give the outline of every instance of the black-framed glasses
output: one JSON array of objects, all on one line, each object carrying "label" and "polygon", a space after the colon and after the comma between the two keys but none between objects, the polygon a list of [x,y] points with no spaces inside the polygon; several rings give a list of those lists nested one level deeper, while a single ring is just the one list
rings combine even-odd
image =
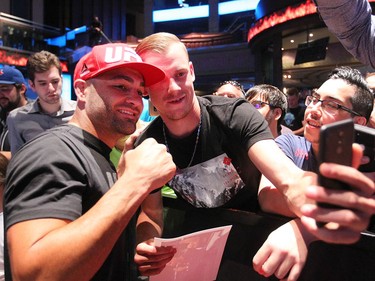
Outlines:
[{"label": "black-framed glasses", "polygon": [[258,100],[253,100],[255,101],[251,101],[251,103],[256,109],[260,109],[261,108],[265,105],[269,105],[271,108],[271,105],[269,103]]},{"label": "black-framed glasses", "polygon": [[332,100],[322,100],[317,97],[312,95],[313,96],[307,96],[305,100],[305,104],[306,106],[315,105],[320,102],[321,104],[322,109],[326,112],[331,115],[335,115],[337,114],[339,110],[343,110],[357,116],[362,116],[362,115]]}]

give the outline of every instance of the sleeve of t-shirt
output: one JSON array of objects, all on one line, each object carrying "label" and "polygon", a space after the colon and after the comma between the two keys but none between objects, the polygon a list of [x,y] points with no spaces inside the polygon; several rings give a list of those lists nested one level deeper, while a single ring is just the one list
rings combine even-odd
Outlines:
[{"label": "sleeve of t-shirt", "polygon": [[16,116],[14,112],[11,112],[7,118],[6,123],[7,121],[8,130],[8,134],[11,152],[13,156],[16,152],[17,152],[24,142],[21,137],[17,129],[17,125]]},{"label": "sleeve of t-shirt", "polygon": [[293,161],[293,149],[291,149],[295,146],[293,144],[292,137],[291,139],[292,134],[284,134],[286,135],[281,135],[276,138],[275,140],[280,149],[284,152],[285,155]]},{"label": "sleeve of t-shirt", "polygon": [[7,228],[16,223],[22,221],[43,218],[52,218],[73,220],[82,215],[82,201],[81,199],[87,185],[87,175],[80,162],[75,160],[74,152],[64,149],[64,147],[57,137],[48,139],[48,145],[46,145],[46,140],[42,141],[38,137],[31,141],[32,145],[26,145],[22,147],[9,164],[7,172],[7,179],[4,196],[6,220],[5,225]]},{"label": "sleeve of t-shirt", "polygon": [[233,104],[233,108],[232,112],[228,111],[226,115],[228,123],[232,133],[238,136],[241,140],[242,145],[248,150],[254,144],[259,141],[269,139],[273,139],[272,133],[270,131],[267,123],[264,118],[251,104],[244,100],[243,102],[239,101]]}]

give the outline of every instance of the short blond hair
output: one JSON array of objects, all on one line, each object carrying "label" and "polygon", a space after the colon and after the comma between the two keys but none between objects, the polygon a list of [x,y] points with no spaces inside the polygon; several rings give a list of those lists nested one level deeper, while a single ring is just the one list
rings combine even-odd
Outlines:
[{"label": "short blond hair", "polygon": [[170,46],[171,45],[175,43],[183,45],[182,46],[188,56],[188,53],[186,47],[180,40],[176,35],[170,33],[164,32],[159,32],[148,36],[141,40],[141,41],[136,48],[136,51],[138,55],[142,57],[142,53],[143,54],[147,52],[153,52],[161,54],[166,53]]}]

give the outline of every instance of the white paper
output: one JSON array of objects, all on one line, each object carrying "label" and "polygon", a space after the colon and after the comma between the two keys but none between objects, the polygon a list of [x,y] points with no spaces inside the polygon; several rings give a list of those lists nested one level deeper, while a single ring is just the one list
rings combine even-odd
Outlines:
[{"label": "white paper", "polygon": [[211,281],[216,280],[219,267],[227,239],[232,226],[231,225],[221,227],[213,228],[185,235],[180,237],[167,239],[159,238],[155,238],[155,246],[172,246],[178,250],[172,260],[168,263],[162,272],[158,275],[150,277],[150,281]]}]

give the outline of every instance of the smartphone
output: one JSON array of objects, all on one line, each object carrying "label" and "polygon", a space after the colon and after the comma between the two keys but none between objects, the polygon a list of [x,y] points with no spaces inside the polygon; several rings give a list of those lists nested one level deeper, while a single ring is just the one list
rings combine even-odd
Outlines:
[{"label": "smartphone", "polygon": [[[352,146],[354,139],[354,124],[352,119],[348,119],[346,120],[340,121],[322,126],[320,130],[318,164],[326,162],[344,165],[351,166],[352,162]],[[340,190],[349,190],[350,186],[342,182],[335,179],[326,178],[318,172],[318,184],[326,188]],[[330,204],[318,202],[318,205],[325,208],[340,208],[340,207]],[[323,227],[326,223],[317,221],[316,224],[319,227]]]},{"label": "smartphone", "polygon": [[359,171],[364,172],[375,172],[375,129],[356,124],[354,125],[355,133],[355,142],[364,146],[364,149],[363,154],[369,158],[369,163],[365,164],[359,166]]},{"label": "smartphone", "polygon": [[[348,119],[321,126],[320,130],[319,149],[318,164],[320,165],[322,163],[327,162],[350,166],[352,165],[352,145],[354,141],[354,124],[352,119]],[[344,183],[337,180],[327,178],[318,173],[318,181],[321,186],[331,189],[347,190],[351,188]]]}]

